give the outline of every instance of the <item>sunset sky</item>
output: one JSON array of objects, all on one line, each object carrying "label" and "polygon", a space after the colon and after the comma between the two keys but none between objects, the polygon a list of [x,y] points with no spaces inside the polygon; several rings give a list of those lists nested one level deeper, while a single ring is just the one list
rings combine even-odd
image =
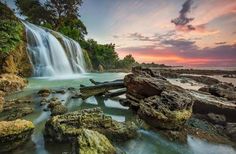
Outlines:
[{"label": "sunset sky", "polygon": [[88,33],[87,38],[92,38],[96,40],[100,43],[115,43],[118,54],[122,57],[128,54],[132,54],[138,62],[150,62],[163,63],[171,65],[204,66],[236,66],[236,0],[85,0],[80,12],[82,20],[87,27]]}]

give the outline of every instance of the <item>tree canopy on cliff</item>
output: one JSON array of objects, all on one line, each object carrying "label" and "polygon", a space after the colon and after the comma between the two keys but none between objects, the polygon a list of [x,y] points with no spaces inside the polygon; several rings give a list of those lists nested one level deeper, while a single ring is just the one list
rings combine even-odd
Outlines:
[{"label": "tree canopy on cliff", "polygon": [[61,32],[61,33],[70,37],[75,40],[80,42],[80,41],[84,40],[84,35],[87,35],[87,31],[86,27],[83,23],[79,18],[80,17],[79,13],[79,9],[83,2],[82,0],[48,0],[44,3],[42,3],[38,0],[16,0],[16,5],[21,15],[23,15],[27,17],[26,19],[33,23],[53,29],[53,30]]}]

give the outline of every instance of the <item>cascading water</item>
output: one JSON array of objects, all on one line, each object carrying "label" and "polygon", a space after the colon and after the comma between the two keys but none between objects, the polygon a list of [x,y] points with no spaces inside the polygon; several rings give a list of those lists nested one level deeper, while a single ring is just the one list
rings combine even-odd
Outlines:
[{"label": "cascading water", "polygon": [[[28,53],[32,63],[34,70],[34,76],[50,76],[67,75],[79,73],[85,73],[85,67],[83,54],[80,45],[75,41],[56,32],[36,26],[36,25],[27,22],[23,22],[25,26],[26,30],[28,49]],[[52,33],[53,33],[60,37],[60,40],[55,37]]]}]

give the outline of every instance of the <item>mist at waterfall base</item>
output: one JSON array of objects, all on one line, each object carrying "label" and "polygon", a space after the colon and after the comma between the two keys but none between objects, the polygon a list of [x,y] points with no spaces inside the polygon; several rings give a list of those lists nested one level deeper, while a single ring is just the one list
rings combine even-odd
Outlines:
[{"label": "mist at waterfall base", "polygon": [[23,21],[26,30],[27,42],[28,55],[30,60],[33,67],[33,77],[65,77],[74,76],[85,72],[85,63],[82,50],[79,43],[61,34],[54,31],[37,26],[28,22]]}]

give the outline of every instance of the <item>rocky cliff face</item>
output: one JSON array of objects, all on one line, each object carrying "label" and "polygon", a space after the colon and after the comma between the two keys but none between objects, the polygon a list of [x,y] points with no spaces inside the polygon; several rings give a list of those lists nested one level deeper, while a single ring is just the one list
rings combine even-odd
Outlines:
[{"label": "rocky cliff face", "polygon": [[13,12],[6,6],[4,4],[0,3],[0,74],[7,73],[14,74],[26,77],[31,76],[32,72],[32,67],[29,58],[27,54],[27,49],[25,33],[23,25],[15,16]]}]

